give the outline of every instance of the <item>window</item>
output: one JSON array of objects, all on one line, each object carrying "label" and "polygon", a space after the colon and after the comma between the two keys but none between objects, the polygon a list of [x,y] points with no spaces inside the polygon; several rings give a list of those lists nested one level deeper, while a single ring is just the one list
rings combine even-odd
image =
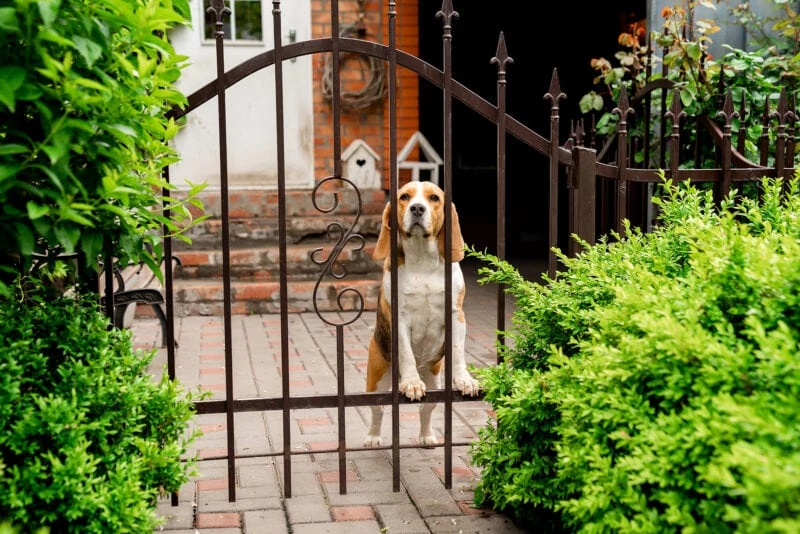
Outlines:
[{"label": "window", "polygon": [[[262,14],[262,0],[229,0],[226,4],[232,13],[223,17],[223,25],[224,39],[234,41],[263,41]],[[204,38],[211,40],[215,39],[216,25],[216,16],[206,11],[211,5],[211,0],[203,0],[205,22],[204,27]]]}]

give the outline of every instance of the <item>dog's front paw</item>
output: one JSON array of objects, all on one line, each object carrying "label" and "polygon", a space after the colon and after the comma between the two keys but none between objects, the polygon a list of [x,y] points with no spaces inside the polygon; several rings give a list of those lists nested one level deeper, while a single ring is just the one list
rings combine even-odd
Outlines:
[{"label": "dog's front paw", "polygon": [[379,447],[382,443],[382,439],[380,435],[368,434],[365,438],[363,444],[364,447]]},{"label": "dog's front paw", "polygon": [[464,395],[469,396],[474,396],[478,394],[480,390],[479,382],[473,378],[468,372],[464,372],[453,378],[453,386]]},{"label": "dog's front paw", "polygon": [[426,387],[424,382],[418,377],[415,377],[407,379],[402,379],[399,384],[399,391],[411,400],[419,400],[426,394]]}]

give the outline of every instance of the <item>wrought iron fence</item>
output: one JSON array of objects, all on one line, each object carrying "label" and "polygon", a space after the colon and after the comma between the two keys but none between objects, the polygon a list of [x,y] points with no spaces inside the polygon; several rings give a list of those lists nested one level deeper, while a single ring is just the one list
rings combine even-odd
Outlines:
[{"label": "wrought iron fence", "polygon": [[[291,411],[310,408],[337,408],[339,440],[336,448],[323,452],[338,453],[340,492],[347,492],[346,457],[351,450],[345,444],[345,408],[380,405],[392,406],[391,445],[379,448],[391,450],[394,491],[400,491],[400,460],[399,405],[412,402],[399,394],[397,365],[392,367],[392,391],[371,393],[344,393],[344,328],[364,312],[364,298],[354,288],[343,288],[338,296],[355,304],[341,309],[350,315],[327,316],[317,309],[320,318],[335,329],[338,386],[336,395],[292,396],[288,372],[282,373],[281,393],[272,397],[238,398],[233,385],[231,282],[226,91],[249,75],[271,66],[275,72],[276,127],[274,137],[277,149],[279,230],[281,368],[289,370],[289,334],[287,244],[286,170],[284,143],[284,96],[283,62],[311,54],[331,54],[334,174],[321,179],[310,193],[318,210],[332,213],[336,205],[318,199],[321,184],[332,182],[355,188],[360,204],[352,223],[331,222],[328,233],[338,239],[330,251],[316,250],[310,259],[321,268],[315,293],[324,277],[346,278],[336,260],[345,247],[364,247],[364,237],[354,231],[361,208],[358,189],[342,172],[341,106],[339,56],[345,52],[365,55],[385,62],[388,79],[389,201],[393,215],[397,212],[397,69],[404,68],[442,89],[445,214],[449,216],[452,203],[452,104],[455,99],[497,126],[497,256],[505,258],[506,139],[509,134],[549,160],[549,247],[559,246],[559,197],[566,188],[568,198],[567,229],[590,243],[611,229],[621,230],[622,220],[633,215],[641,219],[648,198],[639,190],[634,203],[630,191],[660,181],[659,169],[631,166],[631,152],[656,150],[659,166],[672,179],[715,183],[721,197],[728,194],[733,183],[758,180],[763,176],[791,176],[793,172],[796,115],[784,93],[775,112],[764,109],[764,128],[777,119],[777,143],[773,166],[766,166],[766,143],[762,143],[762,158],[758,165],[743,158],[739,131],[739,146],[734,148],[731,121],[736,115],[729,92],[720,113],[722,127],[709,117],[697,119],[718,148],[720,167],[708,169],[683,168],[681,156],[681,120],[685,115],[675,97],[669,110],[665,110],[670,83],[652,82],[630,100],[624,90],[615,111],[620,118],[614,136],[600,140],[580,122],[574,123],[566,142],[560,145],[561,120],[559,102],[564,97],[556,70],[544,98],[550,102],[550,130],[546,138],[506,113],[507,68],[512,64],[502,32],[492,61],[497,67],[497,103],[485,100],[453,78],[452,59],[453,22],[458,16],[450,0],[444,0],[437,16],[442,23],[442,70],[396,47],[397,1],[388,0],[388,45],[340,35],[339,0],[330,0],[331,36],[287,44],[281,42],[281,1],[272,1],[274,48],[226,71],[224,60],[223,20],[229,12],[222,0],[214,0],[209,10],[216,20],[216,78],[188,97],[188,107],[174,111],[173,117],[185,116],[216,96],[219,121],[219,164],[221,186],[224,325],[225,399],[197,401],[197,414],[227,414],[228,499],[236,500],[235,454],[235,413],[280,410],[283,424],[282,450],[260,456],[282,456],[285,497],[292,497],[292,456],[309,452],[291,450]],[[444,403],[444,486],[452,487],[452,449],[452,403],[468,400],[452,389],[452,317],[446,312],[445,389],[428,392],[422,403]],[[629,120],[639,108],[648,122],[655,92],[661,95],[660,134],[654,147],[649,139],[629,135]],[[172,264],[165,262],[168,375],[175,377],[174,296]],[[393,232],[391,246],[391,303],[397,303],[397,235]],[[505,305],[502,288],[498,288],[497,329],[504,331]],[[452,299],[452,273],[448,268],[445,273],[445,303]],[[451,259],[452,227],[445,223],[447,260]],[[397,328],[392,328],[392,360],[398,361]],[[551,277],[557,274],[556,257],[551,251],[547,268]],[[165,258],[173,255],[171,239],[165,236]],[[105,304],[113,309],[110,277]],[[398,323],[398,311],[393,305],[392,324]],[[571,241],[567,246],[570,254],[579,252]],[[651,121],[641,131],[651,131]]]}]

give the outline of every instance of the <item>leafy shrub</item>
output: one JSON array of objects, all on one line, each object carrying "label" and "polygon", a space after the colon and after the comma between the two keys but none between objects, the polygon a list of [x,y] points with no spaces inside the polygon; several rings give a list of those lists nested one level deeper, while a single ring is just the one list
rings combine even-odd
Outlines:
[{"label": "leafy shrub", "polygon": [[98,255],[106,243],[115,247],[111,252],[122,260],[142,258],[158,272],[159,237],[163,223],[168,233],[178,233],[191,217],[184,203],[171,200],[169,217],[162,208],[162,188],[169,187],[160,175],[166,166],[178,160],[175,151],[166,144],[179,131],[175,121],[165,119],[167,110],[185,103],[185,97],[173,87],[187,58],[175,54],[165,35],[168,29],[189,22],[189,8],[187,0],[11,0],[0,7],[0,210],[0,233],[5,237],[0,248],[0,288],[22,270],[27,272],[32,251],[79,252],[90,267],[95,267]]},{"label": "leafy shrub", "polygon": [[194,410],[191,395],[183,393],[181,386],[164,375],[157,383],[146,371],[154,353],[133,353],[130,330],[108,330],[108,322],[92,302],[65,298],[45,289],[20,290],[0,304],[0,494],[0,524],[6,521],[32,532],[43,526],[54,532],[96,533],[152,531],[157,522],[154,508],[160,493],[177,491],[194,470],[193,460],[184,462],[181,458],[194,436],[185,431]]},{"label": "leafy shrub", "polygon": [[796,532],[800,527],[800,327],[800,190],[793,180],[782,197],[780,180],[764,180],[762,203],[747,199],[715,209],[710,196],[689,186],[665,186],[667,197],[660,200],[662,224],[647,236],[634,231],[614,244],[601,243],[575,259],[562,258],[567,269],[545,285],[531,284],[513,276],[514,268],[486,254],[471,252],[493,265],[483,269],[484,279],[512,284],[511,291],[521,296],[513,324],[525,326],[511,336],[515,347],[507,351],[508,363],[480,372],[484,387],[497,415],[497,425],[486,427],[473,447],[473,462],[484,469],[475,500],[508,511],[529,524],[585,532],[660,531],[751,532]]}]

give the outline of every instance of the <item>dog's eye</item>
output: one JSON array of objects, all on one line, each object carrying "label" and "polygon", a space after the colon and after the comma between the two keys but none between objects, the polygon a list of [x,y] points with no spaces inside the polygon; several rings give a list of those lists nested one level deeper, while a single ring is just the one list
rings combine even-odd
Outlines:
[{"label": "dog's eye", "polygon": [[399,197],[401,201],[406,201],[410,199],[410,195],[406,193],[404,193]]},{"label": "dog's eye", "polygon": [[441,199],[440,198],[439,196],[435,194],[431,194],[429,198],[431,202],[437,202]]}]

